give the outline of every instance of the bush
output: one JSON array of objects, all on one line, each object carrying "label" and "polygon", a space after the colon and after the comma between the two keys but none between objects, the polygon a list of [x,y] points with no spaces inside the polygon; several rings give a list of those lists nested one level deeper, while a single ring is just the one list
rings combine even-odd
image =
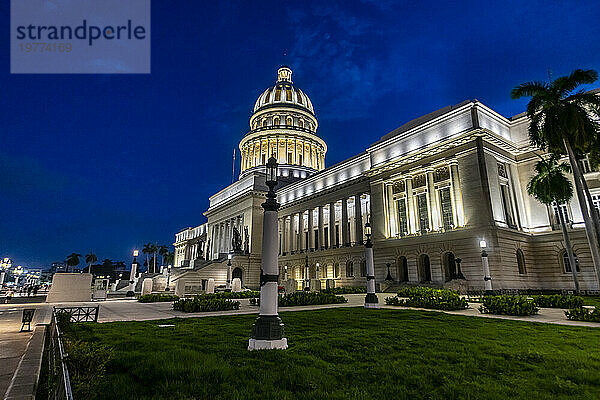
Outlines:
[{"label": "bush", "polygon": [[583,321],[592,322],[600,322],[600,308],[596,307],[592,310],[587,308],[581,307],[570,309],[564,313],[569,320]]},{"label": "bush", "polygon": [[193,298],[179,299],[173,303],[173,309],[177,311],[190,312],[202,312],[219,311],[238,310],[240,306],[240,302],[227,299],[215,298],[204,299],[199,296]]},{"label": "bush", "polygon": [[338,287],[329,289],[325,289],[321,291],[321,293],[332,294],[337,294],[335,295],[344,294],[361,294],[366,293],[366,286],[356,286],[354,287]]},{"label": "bush", "polygon": [[66,358],[67,363],[71,380],[71,385],[73,392],[73,397],[77,399],[92,399],[96,397],[96,394],[103,392],[99,389],[107,383],[105,381],[107,365],[113,357],[114,351],[111,347],[91,342],[65,340],[65,347],[68,354]]},{"label": "bush", "polygon": [[582,307],[584,301],[583,297],[570,295],[562,295],[556,294],[554,295],[545,295],[533,296],[533,300],[536,306],[540,307],[549,308],[556,308],[571,309],[578,308]]},{"label": "bush", "polygon": [[71,327],[71,321],[72,313],[67,311],[59,311],[61,312],[56,312],[56,323],[58,327],[60,332],[63,333],[70,331]]},{"label": "bush", "polygon": [[[333,294],[320,292],[308,292],[302,291],[278,296],[278,303],[279,307],[294,306],[312,305],[337,304],[346,303],[348,300],[342,296],[338,296]],[[250,305],[259,305],[260,303],[259,299],[250,299]]]},{"label": "bush", "polygon": [[261,296],[259,291],[242,291],[240,292],[220,292],[214,293],[202,294],[195,296],[196,298],[207,299],[238,299],[253,298]]},{"label": "bush", "polygon": [[534,301],[523,296],[518,296],[500,295],[498,296],[485,296],[482,300],[482,304],[479,308],[480,312],[483,313],[519,316],[524,316],[537,314],[538,310]]},{"label": "bush", "polygon": [[175,301],[179,299],[179,297],[174,295],[168,294],[146,294],[148,295],[143,295],[138,297],[138,302],[144,303],[159,302],[166,302]]},{"label": "bush", "polygon": [[469,306],[466,299],[460,297],[459,293],[453,290],[447,289],[437,289],[425,287],[410,287],[398,290],[398,296],[407,298],[403,299],[396,297],[390,297],[386,298],[386,304],[390,305],[436,309],[448,311],[465,309]]}]

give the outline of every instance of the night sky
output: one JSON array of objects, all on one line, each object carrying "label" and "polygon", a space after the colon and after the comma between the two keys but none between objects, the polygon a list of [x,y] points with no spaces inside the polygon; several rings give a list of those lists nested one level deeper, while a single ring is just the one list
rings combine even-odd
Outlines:
[{"label": "night sky", "polygon": [[565,75],[575,68],[600,68],[600,2],[506,1],[494,6],[484,1],[463,2],[323,1],[152,1],[152,6],[152,73],[148,75],[11,75],[9,55],[9,1],[0,2],[0,25],[4,33],[0,53],[0,254],[28,267],[45,267],[73,252],[84,254],[93,249],[100,260],[107,258],[129,262],[131,250],[149,241],[172,244],[176,231],[203,223],[209,196],[231,183],[233,150],[248,130],[248,119],[257,96],[275,81],[277,67],[284,63],[293,67],[293,82],[311,97],[320,125],[318,133],[328,143],[327,166],[358,153],[391,130],[416,117],[462,100],[476,98],[508,117],[524,111],[526,101],[510,100],[510,89],[521,82]]}]

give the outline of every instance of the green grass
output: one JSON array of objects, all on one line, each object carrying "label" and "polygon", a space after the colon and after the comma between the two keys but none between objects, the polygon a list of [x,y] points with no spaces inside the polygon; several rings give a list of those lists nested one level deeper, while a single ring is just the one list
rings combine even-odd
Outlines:
[{"label": "green grass", "polygon": [[584,305],[593,306],[600,308],[600,296],[582,296],[584,299]]},{"label": "green grass", "polygon": [[[341,308],[300,312],[285,312],[281,314],[290,346],[288,350],[251,352],[246,350],[251,327],[256,315],[248,315],[79,325],[71,332],[81,339],[114,346],[116,354],[107,367],[107,381],[97,394],[97,398],[158,399],[416,399],[498,399],[511,398],[600,399],[600,329],[575,327],[460,316],[409,310],[366,310],[362,308]],[[158,324],[176,324],[170,328],[158,328]]]}]

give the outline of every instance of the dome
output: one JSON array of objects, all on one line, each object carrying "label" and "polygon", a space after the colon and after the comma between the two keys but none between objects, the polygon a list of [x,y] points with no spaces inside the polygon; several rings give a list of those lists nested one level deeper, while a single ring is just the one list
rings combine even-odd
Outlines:
[{"label": "dome", "polygon": [[314,115],[314,109],[312,103],[307,95],[300,89],[293,86],[291,78],[292,72],[288,66],[283,66],[278,69],[278,78],[275,85],[265,90],[258,98],[255,104],[253,112],[255,113],[260,110],[273,107],[278,107],[282,106],[299,108],[307,111]]}]

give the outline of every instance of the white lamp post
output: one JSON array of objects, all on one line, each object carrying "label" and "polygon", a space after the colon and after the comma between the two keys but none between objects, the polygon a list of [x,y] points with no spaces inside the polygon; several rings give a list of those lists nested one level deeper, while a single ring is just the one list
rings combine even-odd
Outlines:
[{"label": "white lamp post", "polygon": [[137,272],[139,264],[138,265],[137,258],[138,254],[139,256],[139,251],[134,249],[133,254],[133,260],[130,273],[129,286],[129,291],[134,291],[135,289],[135,285]]},{"label": "white lamp post", "polygon": [[287,282],[288,278],[288,267],[286,264],[284,267],[284,281]]},{"label": "white lamp post", "polygon": [[264,210],[263,229],[261,274],[260,281],[260,305],[259,316],[254,323],[251,337],[249,341],[248,350],[275,349],[284,349],[288,347],[287,340],[284,336],[284,325],[278,315],[278,280],[279,276],[278,259],[278,210],[280,205],[277,203],[274,189],[277,184],[277,163],[275,157],[270,157],[266,166],[266,183],[269,188],[266,201],[262,205]]},{"label": "white lamp post", "polygon": [[170,278],[172,265],[168,265],[167,270],[167,278],[166,287],[165,291],[170,291]]},{"label": "white lamp post", "polygon": [[367,236],[367,240],[365,244],[365,250],[367,281],[367,295],[366,293],[364,308],[379,308],[378,299],[375,293],[375,273],[374,269],[373,248],[373,244],[371,240],[371,227],[368,221],[365,225],[365,235]]},{"label": "white lamp post", "polygon": [[305,272],[304,287],[304,291],[310,291],[310,271],[308,259],[308,256],[305,256]]},{"label": "white lamp post", "polygon": [[485,240],[480,240],[479,245],[482,251],[481,252],[482,264],[483,268],[484,284],[485,291],[488,292],[492,290],[492,285],[489,267],[488,256],[486,251],[487,243]]},{"label": "white lamp post", "polygon": [[227,291],[231,291],[232,268],[231,260],[232,258],[232,254],[230,252],[228,255],[227,272],[226,285],[226,289]]}]

